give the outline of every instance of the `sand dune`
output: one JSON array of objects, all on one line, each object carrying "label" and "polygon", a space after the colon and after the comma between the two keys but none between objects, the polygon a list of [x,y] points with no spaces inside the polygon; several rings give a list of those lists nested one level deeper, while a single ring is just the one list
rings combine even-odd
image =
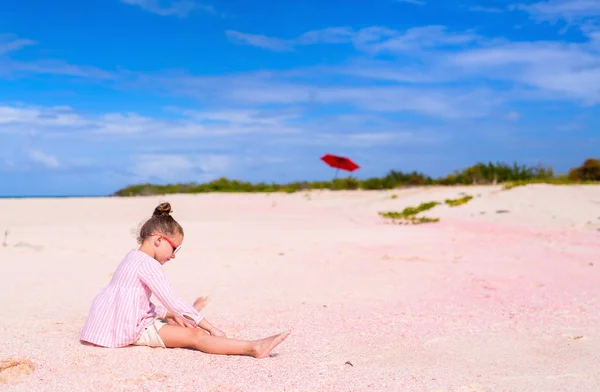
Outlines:
[{"label": "sand dune", "polygon": [[[0,235],[9,230],[4,244],[0,245],[2,287],[0,291],[0,389],[8,391],[51,391],[74,390],[134,391],[600,391],[600,257],[600,186],[564,186],[534,185],[504,191],[500,186],[417,188],[377,192],[300,192],[293,194],[228,194],[176,195],[132,198],[0,199]],[[257,338],[293,328],[293,334],[267,359],[215,356],[189,350],[136,347],[105,349],[81,345],[78,338],[94,295],[108,282],[114,269],[128,249],[136,247],[135,231],[159,202],[168,200],[187,235],[182,250],[164,269],[179,296],[191,302],[200,294],[213,297],[205,313],[209,320],[235,338]],[[408,226],[390,224],[377,214],[381,211],[395,211],[427,201],[443,202],[422,215],[441,218],[438,223]],[[473,195],[471,202],[458,207],[446,206],[444,199]]]}]

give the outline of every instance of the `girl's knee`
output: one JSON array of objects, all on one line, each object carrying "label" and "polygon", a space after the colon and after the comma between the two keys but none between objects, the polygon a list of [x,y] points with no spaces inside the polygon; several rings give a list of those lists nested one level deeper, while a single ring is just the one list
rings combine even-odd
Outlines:
[{"label": "girl's knee", "polygon": [[204,330],[203,330],[200,328],[186,328],[189,329],[189,335],[191,340],[196,341],[200,340],[201,339],[207,335]]},{"label": "girl's knee", "polygon": [[205,340],[205,338],[209,336],[205,331],[199,328],[195,328],[190,330],[190,339],[191,347],[199,350],[202,345],[203,340]]},{"label": "girl's knee", "polygon": [[204,330],[200,328],[194,328],[193,330],[192,328],[193,334],[193,336],[195,340],[200,340],[210,335]]}]

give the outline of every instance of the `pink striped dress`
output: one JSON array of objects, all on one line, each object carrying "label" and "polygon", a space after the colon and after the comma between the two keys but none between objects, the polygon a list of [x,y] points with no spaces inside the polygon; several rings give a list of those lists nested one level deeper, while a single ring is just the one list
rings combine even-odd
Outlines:
[{"label": "pink striped dress", "polygon": [[[81,340],[103,347],[122,347],[127,346],[137,341],[144,329],[153,322],[156,317],[165,318],[167,309],[189,326],[196,328],[204,316],[192,306],[186,303],[176,295],[166,278],[159,262],[143,252],[133,248],[126,255],[117,268],[110,282],[94,299],[87,319],[81,333]],[[158,306],[149,301],[152,294],[165,306]],[[191,319],[186,320],[185,315]]]}]

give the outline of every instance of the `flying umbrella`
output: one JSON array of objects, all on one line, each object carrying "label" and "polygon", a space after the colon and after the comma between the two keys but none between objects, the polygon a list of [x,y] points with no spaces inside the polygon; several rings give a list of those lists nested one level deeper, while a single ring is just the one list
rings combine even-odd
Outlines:
[{"label": "flying umbrella", "polygon": [[336,168],[335,178],[337,178],[337,175],[340,169],[345,170],[351,172],[360,168],[360,167],[350,159],[346,157],[338,156],[330,154],[326,154],[320,158],[331,167]]}]

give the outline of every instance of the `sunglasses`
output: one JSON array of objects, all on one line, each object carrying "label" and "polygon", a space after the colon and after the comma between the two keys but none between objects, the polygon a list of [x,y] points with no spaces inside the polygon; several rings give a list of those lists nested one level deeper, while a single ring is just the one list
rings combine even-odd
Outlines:
[{"label": "sunglasses", "polygon": [[181,244],[180,246],[176,246],[172,240],[162,234],[158,233],[154,233],[153,236],[155,235],[160,237],[166,240],[171,246],[173,250],[173,254],[176,254],[181,248]]}]

